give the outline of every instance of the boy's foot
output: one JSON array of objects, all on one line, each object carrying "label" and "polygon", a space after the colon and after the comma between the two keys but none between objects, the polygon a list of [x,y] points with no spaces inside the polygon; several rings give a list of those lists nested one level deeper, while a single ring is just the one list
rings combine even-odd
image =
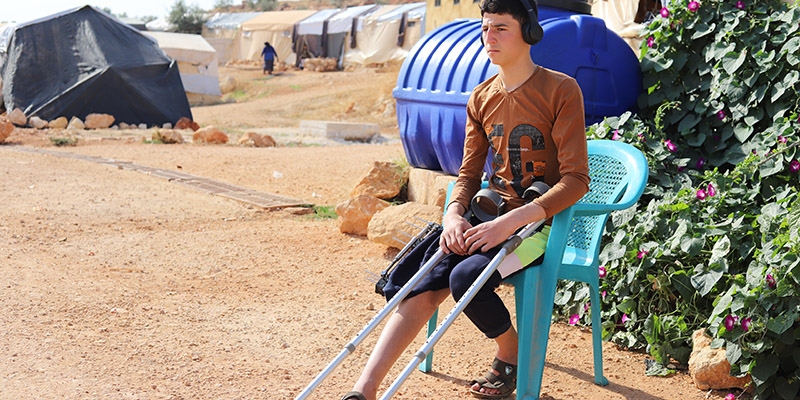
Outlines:
[{"label": "boy's foot", "polygon": [[469,391],[473,396],[484,399],[499,399],[507,397],[513,393],[516,388],[516,382],[517,366],[512,364],[507,363],[495,358],[490,369],[485,376],[474,381]]}]

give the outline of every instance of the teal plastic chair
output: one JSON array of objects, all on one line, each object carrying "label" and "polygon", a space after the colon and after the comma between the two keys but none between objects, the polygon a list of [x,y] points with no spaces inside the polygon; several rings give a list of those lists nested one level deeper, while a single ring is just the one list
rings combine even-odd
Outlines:
[{"label": "teal plastic chair", "polygon": [[[516,399],[539,399],[556,288],[558,279],[585,281],[590,287],[595,384],[604,385],[609,384],[603,373],[602,356],[602,327],[600,319],[599,274],[599,255],[601,238],[611,211],[626,209],[635,205],[645,188],[649,173],[646,159],[640,151],[629,144],[607,140],[590,140],[588,144],[590,191],[574,205],[554,216],[550,235],[542,264],[525,269],[505,280],[515,286],[516,319],[519,338],[517,388]],[[424,373],[432,370],[432,351],[419,367]],[[438,312],[433,315],[428,324],[428,336],[437,327]]]}]

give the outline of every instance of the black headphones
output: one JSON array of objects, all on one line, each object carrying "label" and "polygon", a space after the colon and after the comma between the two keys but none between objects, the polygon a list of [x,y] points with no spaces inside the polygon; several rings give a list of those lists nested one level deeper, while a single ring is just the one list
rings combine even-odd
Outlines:
[{"label": "black headphones", "polygon": [[[538,8],[536,5],[536,0],[532,3],[528,0],[520,0],[527,12],[529,17],[529,21],[521,26],[521,32],[524,41],[530,45],[534,45],[543,39],[543,30],[538,21]],[[482,46],[484,44],[483,35],[481,32],[480,38]]]},{"label": "black headphones", "polygon": [[527,12],[529,17],[529,22],[524,24],[521,28],[523,40],[530,45],[534,45],[543,39],[543,30],[538,21],[538,8],[536,4],[536,0],[532,0],[532,4],[529,0],[520,0]]}]

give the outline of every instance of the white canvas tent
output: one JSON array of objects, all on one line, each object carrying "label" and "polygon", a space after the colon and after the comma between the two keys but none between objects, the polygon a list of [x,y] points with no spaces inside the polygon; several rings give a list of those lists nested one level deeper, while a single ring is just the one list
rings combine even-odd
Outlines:
[{"label": "white canvas tent", "polygon": [[644,25],[634,22],[639,6],[639,0],[627,0],[607,1],[603,1],[595,1],[592,6],[592,15],[599,18],[603,19],[608,28],[622,37],[631,47],[638,56],[641,42],[640,32]]},{"label": "white canvas tent", "polygon": [[358,18],[355,25],[356,31],[350,33],[355,35],[355,47],[349,45],[345,54],[344,65],[364,65],[402,62],[411,48],[425,33],[425,23],[426,3],[420,2],[400,5],[384,5],[378,10]]},{"label": "white canvas tent", "polygon": [[240,45],[239,41],[241,37],[239,34],[243,23],[260,15],[262,12],[243,12],[239,13],[218,13],[209,18],[203,25],[201,34],[211,46],[216,49],[219,63],[223,64],[232,59],[238,56]]},{"label": "white canvas tent", "polygon": [[191,106],[219,103],[221,95],[219,80],[217,51],[200,35],[165,32],[142,32],[146,35],[155,39],[161,49],[171,58],[177,62],[181,79],[189,102]]},{"label": "white canvas tent", "polygon": [[260,60],[264,42],[270,42],[277,52],[279,61],[288,64],[294,64],[296,59],[292,45],[292,36],[294,24],[318,12],[313,10],[287,10],[285,11],[277,11],[265,12],[241,24],[239,44],[238,60]]},{"label": "white canvas tent", "polygon": [[[339,8],[321,10],[295,24],[295,32],[293,45],[294,51],[300,58],[306,58],[327,57],[327,31],[329,19],[341,11]],[[298,59],[296,65],[300,64]]]},{"label": "white canvas tent", "polygon": [[341,66],[346,46],[345,42],[354,25],[353,22],[363,15],[366,15],[380,8],[379,6],[372,4],[371,5],[357,6],[349,7],[342,11],[330,17],[327,21],[327,25],[326,34],[327,38],[326,57],[333,57],[339,59],[339,66]]}]

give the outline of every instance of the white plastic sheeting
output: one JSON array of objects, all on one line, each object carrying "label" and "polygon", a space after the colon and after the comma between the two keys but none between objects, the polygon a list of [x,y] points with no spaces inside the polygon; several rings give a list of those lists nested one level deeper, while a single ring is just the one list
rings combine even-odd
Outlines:
[{"label": "white plastic sheeting", "polygon": [[216,50],[200,35],[164,32],[142,32],[146,35],[155,39],[162,50],[171,58],[177,61],[182,82],[190,104],[194,106],[219,102],[221,95],[218,70],[218,59]]}]

